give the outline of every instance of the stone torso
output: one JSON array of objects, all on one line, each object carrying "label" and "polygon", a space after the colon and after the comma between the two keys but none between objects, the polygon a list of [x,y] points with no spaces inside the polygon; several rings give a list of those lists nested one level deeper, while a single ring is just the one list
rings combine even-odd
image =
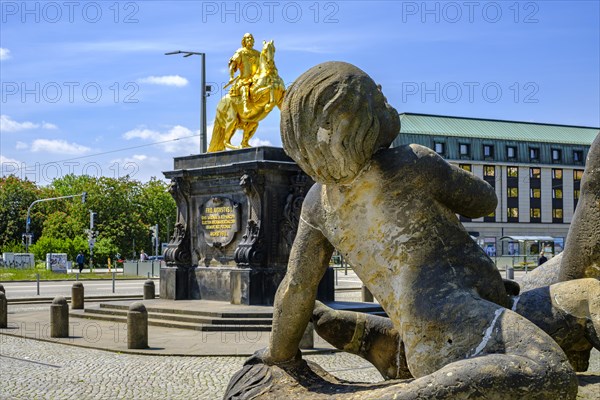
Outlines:
[{"label": "stone torso", "polygon": [[[423,290],[423,295],[440,298],[460,288],[476,287],[478,295],[488,300],[501,304],[507,301],[501,278],[490,259],[470,237],[451,210],[438,199],[429,186],[433,183],[423,179],[423,174],[413,172],[419,159],[407,154],[398,158],[392,172],[387,158],[375,158],[350,185],[335,190],[318,184],[314,187],[311,196],[318,196],[317,206],[313,211],[305,214],[310,224],[316,226],[335,247],[342,252],[360,277],[394,320],[398,322],[403,320],[403,315],[414,306],[416,291]],[[383,162],[388,172],[383,172],[381,166]],[[407,147],[403,152],[410,153],[411,149]]]}]

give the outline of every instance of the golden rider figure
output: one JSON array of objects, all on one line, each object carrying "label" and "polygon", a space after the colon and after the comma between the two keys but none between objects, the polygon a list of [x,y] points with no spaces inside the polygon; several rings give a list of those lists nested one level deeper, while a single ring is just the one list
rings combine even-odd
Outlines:
[{"label": "golden rider figure", "polygon": [[[230,80],[229,82],[232,86],[229,93],[232,97],[242,95],[243,110],[246,114],[250,112],[249,86],[252,84],[252,78],[257,71],[259,66],[260,52],[254,49],[254,38],[252,34],[246,33],[241,41],[242,47],[236,51],[229,61]],[[239,71],[239,75],[234,77],[236,71]]]}]

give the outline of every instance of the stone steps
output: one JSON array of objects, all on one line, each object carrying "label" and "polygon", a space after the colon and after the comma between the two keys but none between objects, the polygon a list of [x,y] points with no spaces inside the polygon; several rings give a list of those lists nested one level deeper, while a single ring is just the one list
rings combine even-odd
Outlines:
[{"label": "stone steps", "polygon": [[[218,306],[214,304],[207,304],[203,306],[183,306],[175,302],[171,305],[162,303],[158,305],[154,304],[145,304],[148,315],[148,325],[200,331],[223,332],[270,331],[272,324],[272,308],[266,307],[265,311],[255,308],[250,308],[246,306],[232,307],[228,305],[229,310],[218,310]],[[71,310],[70,315],[75,318],[82,318],[108,322],[127,323],[127,313],[130,305],[126,303],[102,303],[88,307],[83,310]],[[384,316],[386,315],[378,304],[366,303],[335,302],[328,304],[336,309],[362,312],[377,315]]]}]

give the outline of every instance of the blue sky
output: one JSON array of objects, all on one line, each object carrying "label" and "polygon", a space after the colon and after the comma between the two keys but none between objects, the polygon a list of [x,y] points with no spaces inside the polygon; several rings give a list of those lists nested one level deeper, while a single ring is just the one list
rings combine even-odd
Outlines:
[{"label": "blue sky", "polygon": [[[207,122],[210,133],[221,88],[228,78],[227,64],[245,32],[253,33],[258,51],[263,40],[275,40],[276,60],[280,75],[288,85],[309,67],[330,60],[348,61],[363,69],[381,84],[387,99],[398,111],[590,126],[600,126],[600,11],[599,1],[427,1],[266,1],[244,2],[201,1],[0,1],[0,112],[1,116],[0,159],[3,174],[11,173],[44,184],[69,172],[117,177],[127,174],[144,181],[173,167],[173,157],[199,153],[200,57],[164,56],[165,51],[182,50],[205,52],[207,82],[216,88],[207,101]],[[280,146],[279,112],[276,108],[261,124],[252,143]]]}]

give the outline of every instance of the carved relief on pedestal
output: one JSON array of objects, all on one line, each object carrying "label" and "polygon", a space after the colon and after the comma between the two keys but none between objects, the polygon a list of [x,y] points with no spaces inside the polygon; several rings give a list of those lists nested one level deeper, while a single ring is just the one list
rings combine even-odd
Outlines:
[{"label": "carved relief on pedestal", "polygon": [[240,179],[240,186],[247,197],[248,203],[248,219],[245,233],[235,252],[234,259],[238,266],[260,265],[264,258],[264,244],[263,235],[261,231],[262,213],[262,195],[264,182],[264,178],[261,177],[253,171],[248,171]]},{"label": "carved relief on pedestal", "polygon": [[177,220],[173,234],[168,245],[164,253],[166,263],[170,266],[187,266],[191,265],[191,247],[188,222],[189,214],[190,183],[179,177],[172,180],[171,184],[168,190],[176,202],[178,211]]},{"label": "carved relief on pedestal", "polygon": [[283,214],[284,214],[284,219],[281,224],[281,234],[289,252],[295,238],[298,227],[303,202],[306,195],[312,184],[312,181],[304,173],[299,173],[290,179],[290,187],[288,196],[286,198]]}]

